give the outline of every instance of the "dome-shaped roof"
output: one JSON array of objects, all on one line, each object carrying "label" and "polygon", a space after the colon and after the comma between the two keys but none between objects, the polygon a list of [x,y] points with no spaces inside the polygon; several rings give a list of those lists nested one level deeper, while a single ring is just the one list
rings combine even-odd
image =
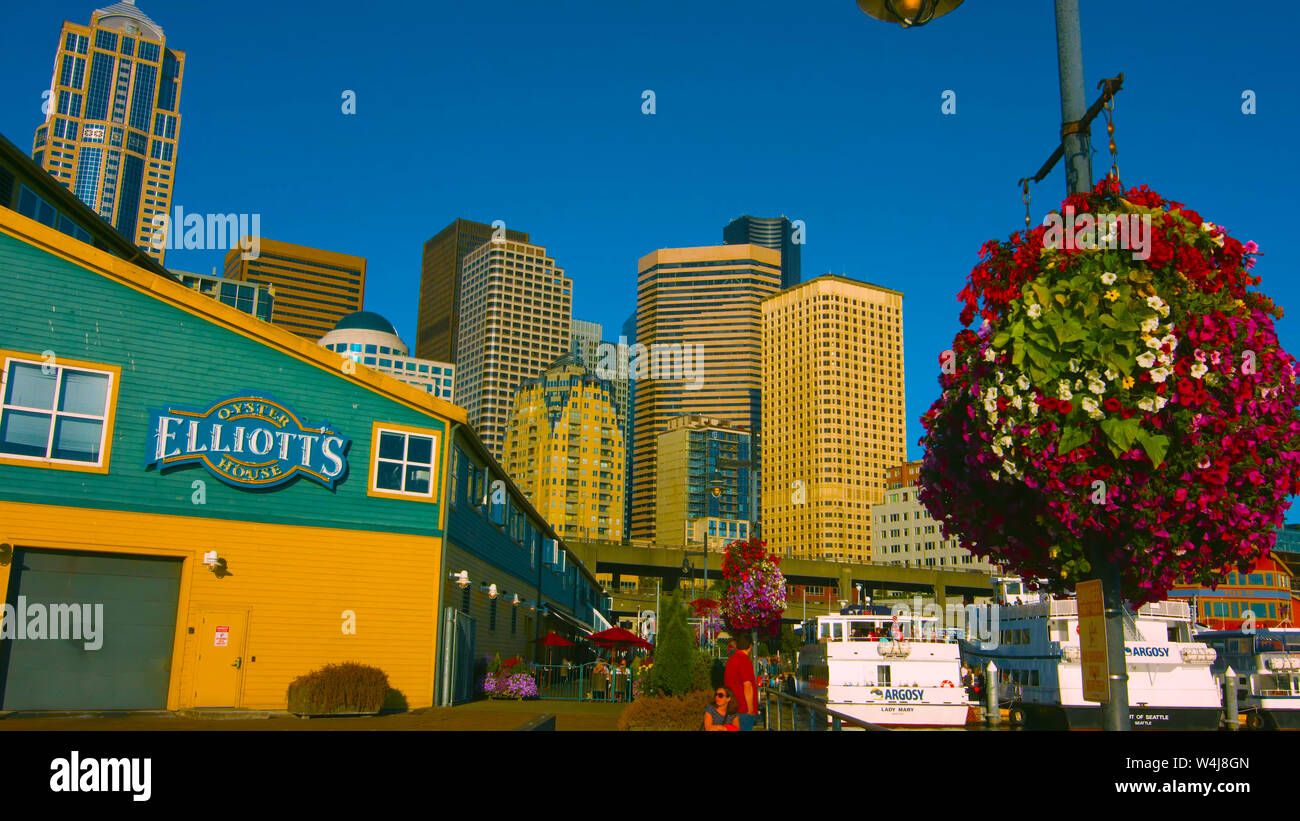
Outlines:
[{"label": "dome-shaped roof", "polygon": [[398,335],[393,325],[379,314],[367,311],[358,311],[342,317],[334,326],[334,330],[367,330],[390,334],[394,336]]}]

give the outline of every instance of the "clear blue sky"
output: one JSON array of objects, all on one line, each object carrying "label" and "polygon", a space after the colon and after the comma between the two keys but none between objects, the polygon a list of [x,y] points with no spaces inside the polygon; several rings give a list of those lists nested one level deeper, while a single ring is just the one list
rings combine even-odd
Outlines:
[{"label": "clear blue sky", "polygon": [[[260,212],[264,236],[366,256],[369,262],[366,308],[385,314],[413,346],[422,243],[458,215],[528,231],[574,279],[574,317],[601,322],[612,337],[635,305],[636,260],[658,247],[720,244],[723,224],[743,213],[805,220],[804,278],[829,271],[903,290],[909,455],[918,458],[919,418],[937,394],[937,357],[958,329],[956,296],[984,241],[1024,226],[1018,178],[1034,173],[1053,148],[1061,122],[1051,2],[970,2],[924,28],[907,30],[868,19],[851,0],[665,0],[654,4],[593,2],[337,2],[139,0],[138,7],[165,28],[169,45],[187,53],[175,200],[188,212]],[[1290,311],[1300,311],[1294,208],[1299,124],[1294,38],[1300,15],[1290,3],[1273,4],[1251,16],[1218,2],[1111,4],[1083,0],[1083,46],[1090,101],[1100,78],[1126,73],[1115,116],[1124,183],[1147,184],[1262,247],[1262,288]],[[62,19],[88,24],[94,2],[49,0],[7,6],[3,33],[0,132],[24,149],[31,145]],[[168,267],[205,272],[222,263],[220,251],[172,251]],[[1060,168],[1034,190],[1034,222],[1064,196]],[[1110,167],[1101,124],[1095,130],[1094,174]],[[1296,319],[1278,324],[1285,347],[1300,353]],[[345,88],[357,93],[356,116],[339,111]],[[956,91],[957,115],[941,114],[941,94]],[[657,93],[657,114],[641,114],[644,89]],[[1245,89],[1257,93],[1257,114],[1240,111]]]}]

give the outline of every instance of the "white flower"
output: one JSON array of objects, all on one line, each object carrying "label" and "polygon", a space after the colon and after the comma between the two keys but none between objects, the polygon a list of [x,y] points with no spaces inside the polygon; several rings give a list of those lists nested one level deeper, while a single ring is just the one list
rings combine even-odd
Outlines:
[{"label": "white flower", "polygon": [[1157,330],[1159,323],[1158,318],[1153,316],[1142,322],[1141,329],[1144,333],[1152,333]]},{"label": "white flower", "polygon": [[1070,400],[1073,395],[1070,390],[1068,383],[1064,381],[1060,381],[1058,387],[1058,398],[1062,400]]},{"label": "white flower", "polygon": [[1213,223],[1208,221],[1204,221],[1200,229],[1208,233],[1213,231],[1216,227]]},{"label": "white flower", "polygon": [[1082,400],[1082,406],[1084,410],[1090,414],[1097,411],[1099,409],[1099,405],[1097,401],[1091,397],[1087,397]]},{"label": "white flower", "polygon": [[998,370],[995,375],[997,384],[1002,384],[1005,378],[1004,372]]},{"label": "white flower", "polygon": [[1017,378],[1016,383],[1018,387],[1022,390],[1028,390],[1030,387],[1030,383],[1027,377],[1022,374]]},{"label": "white flower", "polygon": [[1200,362],[1198,362],[1192,366],[1190,370],[1191,376],[1196,379],[1202,378],[1208,371],[1208,367]]},{"label": "white flower", "polygon": [[995,481],[999,480],[1000,476],[1001,475],[997,472],[993,472],[990,474],[991,478]]},{"label": "white flower", "polygon": [[1150,371],[1150,375],[1153,382],[1158,383],[1164,382],[1172,372],[1169,368],[1163,366]]},{"label": "white flower", "polygon": [[1002,392],[1007,398],[1011,397],[1014,393],[1014,386],[1007,384],[1002,386]]},{"label": "white flower", "polygon": [[997,402],[993,399],[986,399],[984,402],[985,411],[991,414],[995,414],[997,410]]},{"label": "white flower", "polygon": [[1083,389],[1083,380],[1076,380],[1072,386],[1073,390],[1078,391]]},{"label": "white flower", "polygon": [[1107,368],[1104,373],[1105,377],[1107,381],[1113,381],[1117,379],[1119,375],[1114,369]]},{"label": "white flower", "polygon": [[1023,408],[1023,402],[1021,396],[1017,395],[1017,396],[1012,397],[1011,402],[1012,406],[1016,409],[1019,410]]},{"label": "white flower", "polygon": [[1017,473],[1017,468],[1015,464],[1009,460],[1003,460],[1002,465],[1003,469],[1009,474],[1014,475]]},{"label": "white flower", "polygon": [[1141,367],[1149,369],[1153,367],[1155,363],[1155,357],[1153,353],[1149,352],[1146,352],[1137,357],[1137,362]]},{"label": "white flower", "polygon": [[1162,344],[1161,340],[1156,337],[1153,336],[1146,338],[1145,343],[1147,347],[1157,351],[1160,348]]},{"label": "white flower", "polygon": [[985,361],[990,362],[995,361],[996,353],[992,347],[985,349],[984,356]]},{"label": "white flower", "polygon": [[1036,403],[1029,403],[1028,408],[1030,417],[1033,418],[1037,416],[1039,411],[1039,405]]},{"label": "white flower", "polygon": [[986,389],[985,395],[985,400],[991,400],[996,399],[998,392],[996,387],[991,386]]},{"label": "white flower", "polygon": [[1093,381],[1089,383],[1088,388],[1090,392],[1100,395],[1104,393],[1106,388],[1105,384],[1099,381]]},{"label": "white flower", "polygon": [[1004,436],[999,439],[1000,444],[1006,447],[1010,447],[1013,443],[1013,439],[1009,436]]},{"label": "white flower", "polygon": [[1169,334],[1160,339],[1161,345],[1169,345],[1171,350],[1176,349],[1178,342],[1176,337],[1171,334]]},{"label": "white flower", "polygon": [[1101,281],[1106,285],[1111,285],[1117,280],[1117,274],[1110,272],[1106,272],[1101,275]]},{"label": "white flower", "polygon": [[1150,308],[1159,311],[1165,304],[1159,296],[1154,295],[1147,298],[1146,302]]},{"label": "white flower", "polygon": [[1042,313],[1042,308],[1039,304],[1035,303],[1028,306],[1027,313],[1030,318],[1038,318]]},{"label": "white flower", "polygon": [[1170,310],[1167,305],[1163,305],[1157,309],[1157,310],[1161,317],[1168,317]]},{"label": "white flower", "polygon": [[1003,448],[997,444],[993,444],[990,448],[994,455],[999,457],[1003,457]]},{"label": "white flower", "polygon": [[1150,397],[1146,397],[1137,401],[1137,406],[1142,410],[1148,412],[1153,412],[1155,408],[1154,406],[1154,402]]},{"label": "white flower", "polygon": [[1076,373],[1080,370],[1080,366],[1079,361],[1075,359],[1070,359],[1068,365],[1069,369],[1072,373]]},{"label": "white flower", "polygon": [[1172,365],[1173,361],[1172,355],[1163,353],[1159,353],[1156,358],[1158,362],[1162,365]]},{"label": "white flower", "polygon": [[1160,411],[1168,403],[1168,399],[1163,396],[1157,396],[1156,398],[1155,411]]},{"label": "white flower", "polygon": [[1225,240],[1223,234],[1212,236],[1211,241],[1220,247],[1223,247],[1225,244]]},{"label": "white flower", "polygon": [[1088,416],[1092,419],[1103,419],[1105,415],[1102,411],[1098,410],[1089,413]]}]

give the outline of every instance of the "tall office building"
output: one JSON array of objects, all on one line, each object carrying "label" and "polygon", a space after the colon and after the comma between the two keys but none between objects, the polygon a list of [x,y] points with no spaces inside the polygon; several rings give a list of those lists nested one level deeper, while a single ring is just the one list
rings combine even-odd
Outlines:
[{"label": "tall office building", "polygon": [[762,302],[762,347],[763,433],[762,488],[763,536],[773,552],[799,557],[863,562],[871,560],[872,507],[884,501],[890,470],[904,460],[906,446],[902,333],[902,292],[826,274],[772,296]]},{"label": "tall office building", "polygon": [[619,542],[622,532],[625,450],[609,384],[599,378],[572,353],[559,359],[535,379],[525,383],[517,393],[505,432],[503,466],[524,494],[563,538]]},{"label": "tall office building", "polygon": [[732,541],[748,538],[749,528],[754,520],[755,488],[751,455],[751,435],[747,430],[722,420],[696,415],[671,418],[657,440],[656,523],[656,545],[662,547],[704,546],[710,550],[720,550]]},{"label": "tall office building", "polygon": [[747,244],[658,250],[639,260],[636,352],[644,351],[649,368],[637,367],[632,466],[631,538],[652,539],[656,534],[657,439],[673,416],[700,414],[739,425],[752,434],[751,460],[760,460],[761,300],[780,289],[780,252],[756,245]]},{"label": "tall office building", "polygon": [[[626,447],[625,480],[625,499],[624,530],[621,539],[625,542],[630,538],[631,509],[631,487],[634,419],[636,398],[636,380],[628,377],[625,381],[627,389],[627,399],[623,430]],[[624,320],[619,344],[630,346],[636,342],[636,309]]]},{"label": "tall office building", "polygon": [[258,256],[248,260],[240,248],[233,248],[226,254],[224,274],[227,278],[274,286],[275,300],[271,322],[315,342],[334,328],[341,318],[361,310],[364,298],[366,271],[366,260],[360,257],[262,238]]},{"label": "tall office building", "polygon": [[154,248],[154,214],[170,214],[179,134],[179,102],[185,59],[184,53],[166,47],[163,29],[135,6],[133,0],[127,0],[94,11],[88,27],[65,21],[59,38],[45,122],[35,130],[32,158],[130,241],[161,263],[166,248]]},{"label": "tall office building", "polygon": [[801,259],[802,241],[795,242],[794,228],[790,220],[784,216],[773,218],[759,218],[746,215],[735,219],[723,228],[723,242],[728,245],[749,243],[781,251],[781,289],[789,288],[801,282]]},{"label": "tall office building", "polygon": [[[603,325],[597,323],[574,319],[571,324],[571,338],[575,353],[580,354],[583,364],[609,383],[619,427],[624,435],[624,442],[630,442],[627,426],[629,399],[629,380],[617,374],[617,361],[620,350],[618,344],[603,339]],[[605,370],[599,370],[603,364]]]},{"label": "tall office building", "polygon": [[973,571],[992,574],[1000,571],[987,557],[977,558],[964,548],[957,537],[945,538],[940,523],[932,518],[918,499],[918,484],[892,484],[886,489],[883,502],[872,507],[872,561],[877,564],[917,568]]},{"label": "tall office building", "polygon": [[[462,285],[463,261],[469,253],[492,239],[496,230],[490,225],[458,218],[426,242],[423,249],[416,343],[416,357],[454,363],[457,359]],[[505,229],[502,234],[507,241],[529,243],[529,233]]]},{"label": "tall office building", "polygon": [[543,370],[571,349],[572,282],[540,246],[506,239],[486,242],[464,258],[460,292],[460,324],[457,336],[455,403],[467,409],[469,421],[494,457],[500,459],[507,422],[516,392],[523,382],[536,378]]}]

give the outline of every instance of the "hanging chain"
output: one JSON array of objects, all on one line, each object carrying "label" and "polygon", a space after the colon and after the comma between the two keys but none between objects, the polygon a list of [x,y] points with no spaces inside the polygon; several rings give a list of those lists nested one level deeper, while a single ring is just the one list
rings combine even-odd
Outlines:
[{"label": "hanging chain", "polygon": [[1025,205],[1025,222],[1027,232],[1030,228],[1031,224],[1030,204],[1031,198],[1029,187],[1029,181],[1027,177],[1026,179],[1021,180],[1023,188],[1022,198]]},{"label": "hanging chain", "polygon": [[1108,176],[1114,179],[1115,185],[1121,189],[1120,178],[1117,161],[1117,148],[1114,136],[1113,112],[1114,106],[1114,98],[1113,95],[1107,99],[1105,107],[1105,115],[1107,123],[1107,131],[1109,143],[1109,150],[1112,156],[1112,167]]}]

